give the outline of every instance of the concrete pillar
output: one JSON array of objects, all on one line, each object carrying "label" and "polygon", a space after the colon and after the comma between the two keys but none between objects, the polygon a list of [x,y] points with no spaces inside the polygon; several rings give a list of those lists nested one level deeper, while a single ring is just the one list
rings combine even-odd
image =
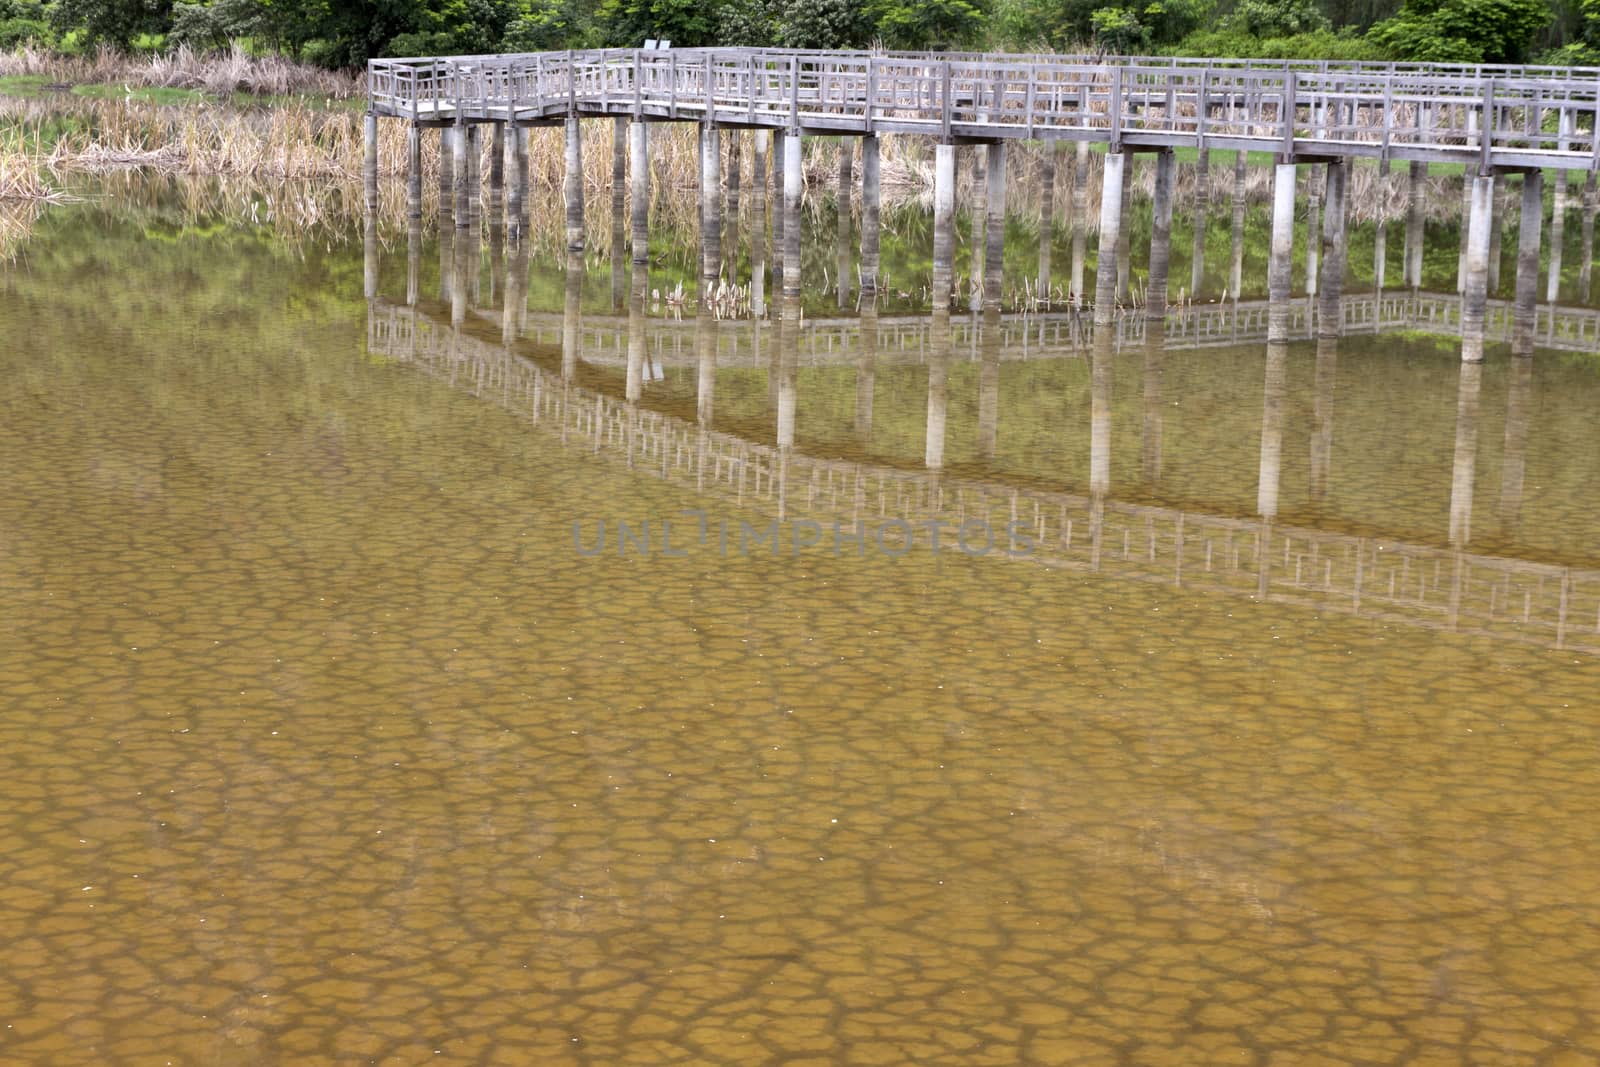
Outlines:
[{"label": "concrete pillar", "polygon": [[1492,225],[1489,237],[1487,285],[1490,292],[1499,292],[1502,259],[1502,240],[1507,196],[1505,183],[1500,174],[1494,174],[1493,179]]},{"label": "concrete pillar", "polygon": [[1297,168],[1294,163],[1278,163],[1274,171],[1274,205],[1268,275],[1269,307],[1268,342],[1285,342],[1288,338],[1289,301],[1291,290],[1292,253],[1294,232],[1294,216]]},{"label": "concrete pillar", "polygon": [[455,220],[457,228],[464,228],[469,225],[471,213],[468,202],[468,189],[469,132],[472,127],[459,121],[455,127],[451,141],[454,183],[451,193],[453,199]]},{"label": "concrete pillar", "polygon": [[853,163],[853,144],[849,138],[840,138],[838,149],[838,185],[835,198],[836,221],[835,232],[835,269],[837,306],[843,311],[851,306],[852,290]]},{"label": "concrete pillar", "polygon": [[1596,207],[1597,203],[1597,177],[1595,171],[1586,171],[1582,194],[1581,251],[1579,279],[1579,300],[1586,303],[1590,299]]},{"label": "concrete pillar", "polygon": [[1170,256],[1170,238],[1172,214],[1172,196],[1176,156],[1172,150],[1166,149],[1156,153],[1152,216],[1152,232],[1146,305],[1146,319],[1164,320],[1168,301],[1168,279]]},{"label": "concrete pillar", "polygon": [[[715,314],[707,301],[702,300],[697,315],[696,328],[697,381],[696,404],[697,425],[707,428],[711,427],[714,413],[714,399],[718,350],[718,336],[719,324]],[[709,139],[706,143],[708,156],[715,155],[720,157],[721,145]]]},{"label": "concrete pillar", "polygon": [[378,143],[377,116],[373,113],[369,112],[364,115],[363,130],[364,154],[363,164],[364,192],[369,213],[376,209],[378,192]]},{"label": "concrete pillar", "polygon": [[784,231],[783,294],[787,301],[792,299],[796,306],[796,316],[801,288],[801,234],[800,209],[803,189],[802,144],[800,131],[792,128],[784,139]]},{"label": "concrete pillar", "polygon": [[505,199],[505,185],[506,123],[496,122],[491,125],[491,138],[489,208],[490,225],[503,234]]},{"label": "concrete pillar", "polygon": [[407,130],[407,218],[417,219],[422,216],[422,175],[421,128],[414,125]]},{"label": "concrete pillar", "polygon": [[636,261],[631,267],[628,322],[629,326],[625,389],[625,398],[631,403],[637,403],[642,397],[643,376],[646,356],[647,324],[645,311],[648,288],[648,267],[646,263]]},{"label": "concrete pillar", "polygon": [[707,123],[700,131],[702,142],[700,188],[702,231],[700,235],[701,269],[700,306],[709,310],[721,275],[721,210],[722,206],[721,169],[722,147],[720,129]]},{"label": "concrete pillar", "polygon": [[1543,184],[1543,171],[1531,170],[1523,174],[1516,281],[1512,330],[1512,353],[1518,357],[1532,354],[1538,279],[1540,264],[1540,245],[1542,224]]},{"label": "concrete pillar", "polygon": [[565,136],[565,162],[564,185],[565,231],[567,248],[580,251],[585,244],[584,221],[582,143],[581,138],[581,122],[574,113],[567,117],[564,128]]},{"label": "concrete pillar", "polygon": [[972,149],[972,202],[970,213],[971,258],[970,275],[969,306],[973,312],[980,311],[987,251],[987,155],[982,145],[975,145]]},{"label": "concrete pillar", "polygon": [[631,200],[631,222],[632,262],[636,264],[647,264],[649,259],[648,242],[648,224],[651,193],[649,151],[649,127],[646,122],[634,120],[630,128]]},{"label": "concrete pillar", "polygon": [[771,251],[772,288],[775,293],[782,294],[784,271],[785,237],[784,230],[786,218],[785,200],[786,182],[787,138],[786,131],[773,132],[773,149],[772,158],[773,180],[772,236]]},{"label": "concrete pillar", "polygon": [[1337,337],[1342,331],[1342,288],[1347,256],[1346,224],[1348,179],[1350,164],[1347,158],[1326,165],[1325,214],[1320,240],[1322,245],[1322,264],[1320,281],[1318,337]]},{"label": "concrete pillar", "polygon": [[929,333],[928,374],[924,463],[929,470],[940,470],[944,467],[945,436],[948,407],[948,367],[951,357],[951,331],[949,310],[936,308],[932,316]]},{"label": "concrete pillar", "polygon": [[876,357],[878,342],[878,309],[870,294],[865,294],[859,318],[859,344],[857,349],[855,403],[853,428],[856,438],[863,443],[870,439],[872,430],[875,385]]},{"label": "concrete pillar", "polygon": [[1113,330],[1108,326],[1096,325],[1093,331],[1091,347],[1091,411],[1089,487],[1092,495],[1101,500],[1110,489],[1111,473],[1112,419],[1112,382],[1114,346]]},{"label": "concrete pillar", "polygon": [[520,239],[527,233],[528,221],[530,179],[528,149],[528,128],[516,125],[513,129],[512,143],[513,159],[513,178],[510,215],[513,236]]},{"label": "concrete pillar", "polygon": [[1409,166],[1407,196],[1407,209],[1404,239],[1404,285],[1413,289],[1421,288],[1422,282],[1423,250],[1425,238],[1423,192],[1428,166],[1423,162],[1412,162]]},{"label": "concrete pillar", "polygon": [[[999,417],[999,391],[1002,343],[1002,321],[1000,308],[996,306],[985,306],[979,328],[979,354],[977,428],[977,448],[979,459],[991,462],[996,455]],[[990,165],[992,174],[995,163],[991,156]]]},{"label": "concrete pillar", "polygon": [[1263,410],[1258,471],[1258,492],[1257,511],[1261,518],[1270,522],[1277,517],[1279,509],[1283,440],[1287,391],[1287,344],[1282,341],[1269,341],[1267,348],[1263,395]]},{"label": "concrete pillar", "polygon": [[770,138],[769,130],[756,130],[753,136],[753,168],[751,186],[753,225],[750,230],[751,246],[751,304],[753,317],[760,319],[766,315],[767,222],[766,218],[768,146]]},{"label": "concrete pillar", "polygon": [[575,377],[580,358],[581,334],[581,298],[584,264],[581,248],[569,248],[566,259],[563,312],[562,347],[562,378],[569,381]]},{"label": "concrete pillar", "polygon": [[1056,157],[1063,142],[1053,141],[1045,144],[1041,156],[1041,180],[1037,291],[1038,306],[1042,309],[1048,307],[1051,294],[1051,258],[1054,228]]},{"label": "concrete pillar", "polygon": [[379,248],[377,232],[377,211],[367,211],[364,221],[364,298],[369,301],[376,299],[378,289],[379,267]]},{"label": "concrete pillar", "polygon": [[1195,197],[1193,211],[1194,222],[1190,290],[1191,298],[1198,299],[1204,284],[1205,236],[1210,199],[1210,149],[1200,150],[1195,173]]},{"label": "concrete pillar", "polygon": [[1236,153],[1233,175],[1229,293],[1236,302],[1242,295],[1243,258],[1246,203],[1247,153],[1242,150]]},{"label": "concrete pillar", "polygon": [[1469,215],[1468,259],[1461,317],[1462,325],[1462,361],[1471,363],[1482,362],[1489,269],[1489,255],[1495,195],[1495,182],[1492,176],[1480,175],[1471,178],[1471,201]]},{"label": "concrete pillar", "polygon": [[861,286],[864,296],[877,293],[880,265],[880,240],[881,232],[880,209],[881,201],[880,178],[880,142],[876,135],[870,134],[861,139],[862,202],[860,249],[860,266]]},{"label": "concrete pillar", "polygon": [[1121,229],[1123,176],[1127,154],[1119,151],[1105,153],[1096,276],[1096,284],[1093,323],[1097,325],[1108,325],[1114,321],[1117,270],[1116,251]]},{"label": "concrete pillar", "polygon": [[838,139],[838,183],[836,193],[836,209],[841,219],[849,219],[853,214],[853,187],[854,183],[853,170],[854,142],[852,138],[842,137]]},{"label": "concrete pillar", "polygon": [[1563,254],[1565,223],[1568,195],[1568,172],[1556,171],[1551,226],[1551,246],[1549,256],[1546,301],[1554,305],[1559,299]]},{"label": "concrete pillar", "polygon": [[987,187],[986,198],[985,251],[983,305],[984,309],[998,311],[1003,301],[1003,261],[1006,195],[1006,146],[1003,141],[987,145],[986,180]]},{"label": "concrete pillar", "polygon": [[1071,243],[1071,269],[1069,279],[1069,299],[1075,309],[1083,306],[1085,294],[1083,281],[1086,256],[1087,224],[1088,213],[1087,202],[1087,186],[1089,178],[1089,147],[1087,142],[1076,143],[1072,182],[1070,227]]},{"label": "concrete pillar", "polygon": [[1468,247],[1472,201],[1473,175],[1469,169],[1463,176],[1462,208],[1459,227],[1458,274],[1456,288],[1458,293],[1465,293],[1466,285]]},{"label": "concrete pillar", "polygon": [[611,218],[610,223],[612,300],[614,310],[622,307],[626,292],[626,269],[628,237],[626,209],[627,193],[628,120],[618,115],[613,121],[611,189]]},{"label": "concrete pillar", "polygon": [[725,215],[730,226],[735,225],[741,211],[742,180],[743,130],[730,130],[727,139],[727,165],[725,169],[725,183],[727,202]]},{"label": "concrete pillar", "polygon": [[[1119,226],[1116,238],[1116,299],[1123,308],[1131,305],[1131,248],[1130,227]],[[1130,152],[1124,152],[1125,162],[1121,177],[1121,204],[1124,209],[1131,202],[1134,172],[1136,168],[1136,157]]]},{"label": "concrete pillar", "polygon": [[1386,285],[1388,212],[1387,208],[1391,165],[1390,160],[1384,159],[1379,162],[1376,186],[1377,204],[1375,224],[1374,261],[1375,290],[1381,294]]},{"label": "concrete pillar", "polygon": [[1306,292],[1309,297],[1317,296],[1320,262],[1322,199],[1326,165],[1312,165],[1307,173],[1308,213],[1306,267]]},{"label": "concrete pillar", "polygon": [[457,129],[450,126],[440,126],[439,131],[438,191],[439,213],[442,221],[449,221],[454,213],[455,188],[454,175],[454,165],[456,154],[454,139]]},{"label": "concrete pillar", "polygon": [[949,312],[953,280],[955,166],[955,147],[948,144],[939,144],[935,150],[934,224],[931,304],[935,313]]},{"label": "concrete pillar", "polygon": [[466,202],[465,214],[470,225],[477,226],[481,221],[481,150],[480,127],[474,123],[466,127],[465,149],[466,153],[465,181],[461,183],[465,190]]},{"label": "concrete pillar", "polygon": [[1458,398],[1449,518],[1449,543],[1456,548],[1464,548],[1470,542],[1477,451],[1482,374],[1482,363],[1463,363],[1459,369]]}]

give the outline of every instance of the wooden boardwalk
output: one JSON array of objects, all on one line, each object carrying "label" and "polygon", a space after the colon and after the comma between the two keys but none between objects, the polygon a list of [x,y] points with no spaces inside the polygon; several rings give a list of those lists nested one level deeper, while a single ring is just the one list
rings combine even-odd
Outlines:
[{"label": "wooden boardwalk", "polygon": [[830,135],[915,134],[946,143],[993,143],[1016,139],[1102,142],[1131,152],[1178,147],[1268,151],[1287,161],[1366,158],[1464,164],[1483,173],[1498,169],[1600,170],[1600,69],[1341,63],[1230,62],[1225,60],[825,52],[736,49],[637,49],[494,56],[373,60],[368,68],[371,113],[429,126],[492,122],[526,126],[600,115]]}]

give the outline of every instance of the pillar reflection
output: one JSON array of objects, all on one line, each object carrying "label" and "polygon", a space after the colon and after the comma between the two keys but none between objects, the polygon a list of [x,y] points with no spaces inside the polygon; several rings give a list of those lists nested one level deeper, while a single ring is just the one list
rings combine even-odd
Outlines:
[{"label": "pillar reflection", "polygon": [[856,364],[855,399],[853,429],[858,440],[864,443],[870,439],[872,430],[877,351],[879,336],[876,292],[864,292],[860,318],[860,333]]},{"label": "pillar reflection", "polygon": [[696,403],[697,421],[700,426],[710,428],[713,420],[719,336],[719,320],[706,303],[702,302],[697,313],[696,327],[697,382]]},{"label": "pillar reflection", "polygon": [[1153,490],[1159,483],[1161,475],[1164,427],[1163,372],[1164,342],[1164,329],[1161,322],[1153,320],[1147,324],[1143,363],[1143,414],[1141,426],[1141,473],[1144,484]]},{"label": "pillar reflection", "polygon": [[800,328],[800,299],[797,293],[785,292],[781,304],[782,330],[777,343],[778,381],[777,416],[777,445],[783,449],[791,448],[795,444],[798,370],[798,344]]},{"label": "pillar reflection", "polygon": [[628,341],[625,387],[625,397],[630,403],[641,400],[646,352],[646,302],[648,291],[648,264],[641,262],[632,263],[629,298]]},{"label": "pillar reflection", "polygon": [[570,381],[575,375],[580,359],[581,329],[581,299],[584,263],[581,249],[569,249],[566,259],[566,267],[563,308],[562,351],[562,377]]},{"label": "pillar reflection", "polygon": [[1331,467],[1331,456],[1334,428],[1334,399],[1338,354],[1338,339],[1331,337],[1321,337],[1317,342],[1314,375],[1313,410],[1313,428],[1310,445],[1311,493],[1313,500],[1320,503],[1326,497]]},{"label": "pillar reflection", "polygon": [[1532,360],[1514,359],[1509,362],[1509,374],[1499,507],[1499,519],[1502,535],[1509,538],[1516,536],[1519,530],[1525,478],[1529,431],[1532,403],[1531,397],[1533,366]]},{"label": "pillar reflection", "polygon": [[952,336],[949,312],[937,309],[933,314],[930,325],[928,363],[928,388],[924,464],[931,470],[943,469],[944,464],[945,440],[948,408],[948,366],[951,358]]},{"label": "pillar reflection", "polygon": [[978,453],[980,458],[986,461],[992,460],[996,453],[999,416],[999,393],[1003,329],[1000,308],[996,306],[986,306],[979,326],[978,427]]},{"label": "pillar reflection", "polygon": [[1483,369],[1481,363],[1464,363],[1460,365],[1449,521],[1449,542],[1454,547],[1464,547],[1470,540],[1479,422],[1480,399]]}]

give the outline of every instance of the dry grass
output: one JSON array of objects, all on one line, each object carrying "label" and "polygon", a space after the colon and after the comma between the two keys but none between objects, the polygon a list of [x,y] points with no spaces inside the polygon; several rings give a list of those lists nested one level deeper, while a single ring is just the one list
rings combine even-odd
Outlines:
[{"label": "dry grass", "polygon": [[236,45],[226,53],[198,53],[183,45],[171,52],[147,57],[134,57],[103,49],[90,56],[65,56],[25,46],[0,55],[0,76],[29,75],[43,76],[58,84],[111,84],[146,87],[188,88],[223,95],[241,92],[262,95],[308,94],[336,98],[352,98],[365,93],[364,78],[293,62],[278,56],[253,57]]}]

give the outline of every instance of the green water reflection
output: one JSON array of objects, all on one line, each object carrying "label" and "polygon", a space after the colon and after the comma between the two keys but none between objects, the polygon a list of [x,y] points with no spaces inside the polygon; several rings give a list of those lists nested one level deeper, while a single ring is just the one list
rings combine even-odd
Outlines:
[{"label": "green water reflection", "polygon": [[[1408,336],[1266,346],[1086,343],[1040,359],[970,339],[945,353],[944,471],[926,472],[928,358],[873,350],[870,417],[862,424],[859,337],[795,367],[795,447],[780,453],[764,353],[718,363],[710,431],[695,426],[699,359],[656,319],[640,405],[625,403],[627,337],[580,351],[564,381],[557,288],[535,302],[523,338],[506,347],[490,271],[454,330],[431,234],[419,250],[417,307],[407,307],[406,234],[385,232],[375,300],[364,301],[360,228],[297,244],[247,226],[113,201],[51,210],[0,279],[0,470],[0,1060],[25,1063],[1084,1063],[1582,1063],[1600,1061],[1596,707],[1595,495],[1596,358],[1542,348],[1523,374],[1502,353],[1465,377],[1448,346]],[[889,500],[939,500],[1043,525],[1036,559],[928,553],[578,554],[572,524],[675,518],[686,508],[764,524],[783,484],[787,519],[852,513],[826,475],[853,472]],[[585,322],[603,327],[611,292],[599,272],[583,284]],[[1358,559],[1369,583],[1360,609],[1341,592]]]}]

